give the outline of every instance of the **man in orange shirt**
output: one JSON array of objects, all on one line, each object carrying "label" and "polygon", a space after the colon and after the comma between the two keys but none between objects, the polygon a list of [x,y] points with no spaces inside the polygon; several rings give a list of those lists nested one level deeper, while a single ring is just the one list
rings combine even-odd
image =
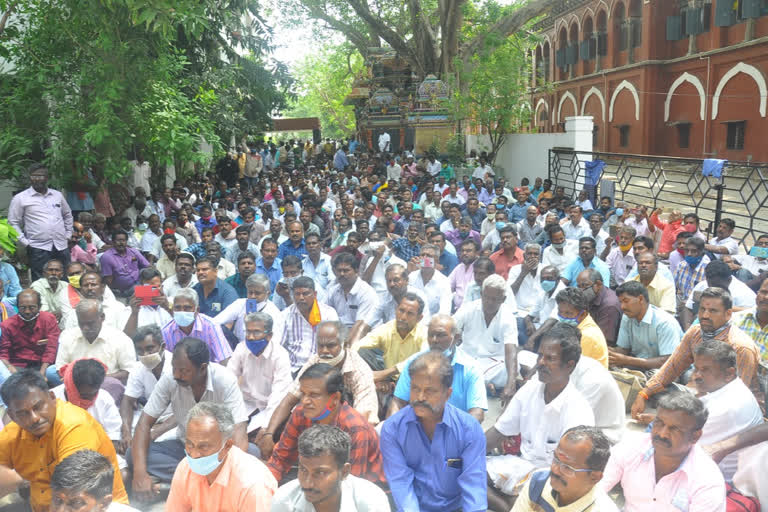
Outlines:
[{"label": "man in orange shirt", "polygon": [[99,423],[84,410],[72,404],[56,399],[49,390],[44,377],[37,371],[25,369],[16,373],[7,379],[0,390],[0,396],[8,408],[8,413],[13,421],[0,432],[0,489],[12,492],[29,487],[32,510],[36,512],[46,512],[51,504],[50,481],[55,466],[69,455],[81,450],[97,451],[109,459],[114,468],[113,489],[113,501],[127,504],[128,500],[118,465],[114,446]]},{"label": "man in orange shirt", "polygon": [[491,261],[495,264],[496,272],[506,280],[508,276],[510,268],[516,265],[522,264],[524,257],[524,253],[518,246],[517,234],[513,224],[508,224],[498,230],[501,241],[501,248],[490,256]]}]

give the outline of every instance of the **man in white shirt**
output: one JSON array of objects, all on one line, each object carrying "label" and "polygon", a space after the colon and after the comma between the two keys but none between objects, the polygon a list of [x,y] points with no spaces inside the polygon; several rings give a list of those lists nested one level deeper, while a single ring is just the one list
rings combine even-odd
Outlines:
[{"label": "man in white shirt", "polygon": [[426,170],[430,176],[435,177],[439,174],[442,169],[442,165],[440,161],[436,160],[435,155],[431,153],[428,157],[428,161]]},{"label": "man in white shirt", "polygon": [[538,278],[542,291],[536,303],[533,307],[528,315],[524,318],[527,340],[526,349],[536,352],[538,347],[539,337],[557,322],[552,318],[557,310],[557,305],[556,298],[558,293],[567,287],[560,278],[560,275],[556,267],[550,265],[546,266],[542,266]]},{"label": "man in white shirt", "polygon": [[378,147],[382,153],[390,150],[390,145],[391,139],[389,134],[385,131],[380,134],[378,138]]},{"label": "man in white shirt", "polygon": [[488,163],[486,157],[480,157],[478,167],[476,167],[472,175],[473,180],[479,178],[484,180],[488,177],[494,177],[495,174],[492,168]]},{"label": "man in white shirt", "polygon": [[647,207],[642,205],[638,205],[630,211],[635,216],[629,216],[622,222],[626,226],[634,228],[636,232],[636,236],[641,236],[648,237],[652,235],[649,229],[648,222]]},{"label": "man in white shirt", "polygon": [[273,335],[273,318],[264,312],[255,312],[245,315],[245,340],[237,345],[226,367],[238,378],[246,409],[250,419],[247,429],[248,434],[254,434],[267,425],[274,411],[284,397],[292,383],[291,367],[289,355],[279,343],[272,343]]},{"label": "man in white shirt", "polygon": [[686,302],[685,307],[681,315],[684,328],[689,327],[695,314],[697,314],[701,294],[706,288],[717,287],[728,291],[733,299],[733,311],[736,312],[754,307],[756,302],[756,295],[754,291],[741,281],[732,277],[731,270],[727,263],[721,260],[714,260],[705,267],[705,279],[697,284],[693,289]]},{"label": "man in white shirt", "polygon": [[407,263],[395,256],[391,249],[391,241],[378,232],[374,231],[369,234],[369,239],[368,250],[363,258],[360,268],[362,269],[361,278],[372,286],[382,301],[388,293],[388,283],[385,274],[389,268],[395,265],[399,265],[405,268]]},{"label": "man in white shirt", "polygon": [[609,234],[603,228],[604,221],[601,213],[597,212],[593,212],[589,216],[588,220],[591,232],[588,236],[594,239],[596,243],[596,253],[601,259],[606,247],[606,241],[609,237]]},{"label": "man in white shirt", "polygon": [[542,260],[543,265],[556,267],[561,275],[565,269],[574,259],[578,257],[578,240],[570,240],[566,239],[566,234],[561,226],[556,225],[547,228],[550,237],[551,245],[544,250]]},{"label": "man in white shirt", "polygon": [[538,359],[538,380],[528,382],[515,394],[494,426],[486,432],[487,452],[500,447],[505,437],[521,435],[521,455],[490,456],[487,460],[487,469],[490,480],[493,484],[488,487],[489,506],[494,510],[508,510],[511,506],[509,499],[520,479],[532,470],[552,464],[553,453],[560,439],[567,430],[580,425],[594,426],[595,422],[593,411],[588,402],[570,381],[570,376],[581,357],[581,345],[576,337],[556,326],[543,336]]},{"label": "man in white shirt", "polygon": [[714,254],[718,259],[727,254],[734,255],[738,254],[738,241],[731,236],[735,228],[735,221],[730,218],[723,218],[720,222],[716,229],[716,237],[705,245],[705,250]]},{"label": "man in white shirt", "polygon": [[[763,422],[761,410],[752,392],[737,376],[736,361],[736,352],[731,345],[717,340],[705,341],[694,348],[694,371],[691,377],[699,396],[709,412],[699,443],[704,446],[710,445],[729,438]],[[724,458],[719,464],[721,470],[726,481],[730,483],[737,468],[739,453],[735,452]]]},{"label": "man in white shirt", "polygon": [[[636,233],[634,228],[625,226],[619,230],[619,245],[610,249],[610,252],[605,260],[610,270],[611,280],[617,285],[623,284],[629,274],[636,265],[635,256],[633,250],[633,243]],[[598,250],[596,254],[601,254]]]},{"label": "man in white shirt", "polygon": [[372,287],[358,277],[358,262],[354,255],[347,252],[343,252],[336,255],[331,263],[337,281],[329,288],[327,303],[331,308],[335,309],[341,322],[347,327],[351,327],[358,321],[367,318],[375,309],[379,302],[378,296]]},{"label": "man in white shirt", "polygon": [[402,169],[397,160],[391,159],[387,166],[387,181],[393,181],[399,183],[402,173]]},{"label": "man in white shirt", "polygon": [[534,312],[534,308],[544,293],[540,280],[540,265],[541,247],[534,243],[530,243],[525,246],[523,263],[512,267],[509,272],[507,283],[514,294],[517,305],[517,317],[518,339],[521,346],[525,345],[528,339],[525,318]]},{"label": "man in white shirt", "polygon": [[439,314],[450,314],[452,299],[449,279],[443,274],[437,271],[435,266],[439,261],[439,254],[437,246],[431,245],[421,246],[420,261],[421,268],[410,273],[408,280],[410,285],[423,292],[427,299],[427,308],[425,312],[431,316]]},{"label": "man in white shirt", "polygon": [[588,222],[583,217],[583,210],[578,204],[570,207],[568,218],[561,221],[561,225],[568,240],[574,240],[578,241],[581,237],[591,236],[591,230]]},{"label": "man in white shirt", "polygon": [[449,188],[449,186],[445,181],[445,177],[443,176],[439,176],[438,178],[438,182],[434,185],[433,190],[435,191],[439,191],[441,195],[445,192],[445,190]]},{"label": "man in white shirt", "polygon": [[[456,183],[452,182],[449,186],[449,193],[443,197],[442,201],[447,203],[456,204],[460,206],[464,204],[466,200],[462,195],[458,194],[458,187]],[[455,227],[458,228],[458,226]]]},{"label": "man in white shirt", "polygon": [[195,272],[195,257],[191,254],[187,252],[180,252],[176,257],[174,262],[175,270],[175,274],[169,277],[163,281],[162,289],[165,296],[172,299],[179,290],[185,288],[192,288],[198,281]]},{"label": "man in white shirt", "polygon": [[[81,275],[79,283],[80,296],[84,299],[91,299],[99,301],[102,305],[105,315],[105,320],[107,325],[119,330],[123,330],[125,317],[123,313],[126,308],[123,304],[115,299],[114,295],[109,287],[104,286],[102,277],[98,272],[88,271]],[[70,299],[71,290],[68,286],[59,288],[59,298],[62,315],[58,325],[63,330],[78,326],[78,321],[76,311]],[[72,270],[73,263],[68,268],[68,272]]]}]

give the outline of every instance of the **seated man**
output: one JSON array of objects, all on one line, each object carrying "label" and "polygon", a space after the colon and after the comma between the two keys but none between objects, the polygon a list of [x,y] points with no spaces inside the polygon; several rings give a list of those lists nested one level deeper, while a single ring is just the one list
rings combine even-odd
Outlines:
[{"label": "seated man", "polygon": [[756,298],[756,306],[739,312],[733,315],[732,324],[744,331],[755,343],[759,349],[762,360],[768,359],[768,331],[765,327],[768,322],[768,280],[764,280],[758,290]]},{"label": "seated man", "polygon": [[141,270],[139,274],[140,284],[143,286],[150,286],[155,288],[159,292],[158,296],[152,297],[151,301],[152,305],[142,305],[143,297],[137,297],[135,293],[131,298],[129,303],[129,307],[124,309],[121,322],[124,325],[123,330],[126,335],[131,336],[134,334],[137,328],[147,325],[152,325],[163,326],[172,320],[171,311],[171,307],[167,297],[162,294],[162,277],[159,271],[153,267],[148,267]]},{"label": "seated man", "polygon": [[319,362],[325,363],[338,369],[342,374],[345,389],[351,397],[350,405],[372,424],[378,424],[378,402],[372,370],[356,351],[345,349],[343,344],[341,323],[337,321],[323,321],[318,325],[316,338],[317,350],[299,371],[288,392],[273,413],[266,428],[261,431],[257,441],[263,458],[269,457],[274,449],[274,435],[290,416],[292,410],[303,398],[299,378],[310,367]]},{"label": "seated man", "polygon": [[222,280],[217,277],[219,272],[215,261],[210,257],[205,257],[197,260],[196,265],[196,272],[198,283],[192,286],[192,289],[197,292],[199,300],[199,309],[202,314],[212,317],[216,315],[222,311],[233,302],[238,299],[238,295],[234,288]]},{"label": "seated man", "polygon": [[280,311],[274,303],[268,299],[270,286],[269,278],[263,274],[253,274],[246,280],[247,298],[240,298],[231,303],[228,307],[214,317],[213,321],[223,327],[225,331],[230,331],[235,340],[239,343],[245,340],[245,315],[254,312],[262,312],[269,315],[273,320],[273,332],[277,340],[282,339],[283,331],[282,316]]},{"label": "seated man", "polygon": [[553,460],[550,469],[543,469],[532,473],[520,492],[511,512],[537,512],[541,510],[572,510],[596,512],[616,512],[618,509],[606,492],[598,485],[610,455],[611,443],[598,427],[578,426],[567,430],[561,438],[553,455]]},{"label": "seated man", "polygon": [[[327,295],[328,299],[327,304],[336,311],[338,318],[345,327],[351,327],[358,321],[369,317],[379,304],[378,295],[368,283],[359,278],[358,273],[359,264],[356,258],[351,254],[344,252],[335,256],[332,261],[332,268],[337,281],[329,287]],[[312,288],[314,296],[314,283]],[[291,311],[290,307],[285,311]],[[286,327],[289,322],[285,321]]]},{"label": "seated man", "polygon": [[728,291],[733,301],[733,311],[735,312],[750,308],[755,306],[756,294],[743,282],[732,277],[731,269],[725,261],[716,260],[708,264],[704,272],[705,279],[696,285],[688,297],[681,315],[681,322],[685,328],[690,327],[692,321],[698,308],[701,293],[705,288],[717,287]]},{"label": "seated man", "polygon": [[553,328],[542,337],[538,358],[538,380],[525,383],[511,400],[493,427],[486,432],[487,452],[500,448],[505,437],[521,435],[521,455],[492,456],[488,458],[488,475],[492,485],[488,486],[489,508],[498,512],[506,512],[511,507],[510,498],[521,478],[533,469],[552,465],[552,454],[557,442],[569,428],[582,425],[593,426],[595,422],[594,415],[588,402],[570,381],[570,377],[582,354],[578,339],[574,336],[562,336],[559,329]]},{"label": "seated man", "polygon": [[448,358],[438,351],[430,351],[417,357],[409,366],[410,388],[410,404],[389,418],[383,425],[381,432],[381,449],[384,456],[384,467],[397,510],[434,512],[451,510],[482,511],[487,510],[485,463],[486,446],[481,426],[475,418],[448,403],[452,388],[453,369]]},{"label": "seated man", "polygon": [[616,289],[623,314],[618,334],[616,347],[609,347],[609,366],[646,371],[660,368],[679,345],[683,333],[676,319],[669,313],[649,303],[649,293],[643,285],[636,281],[627,281]]},{"label": "seated man", "polygon": [[[211,259],[216,270],[218,279],[224,280],[236,273],[236,269],[235,265],[224,258],[223,255],[224,250],[220,244],[214,241],[206,244],[206,257]],[[204,258],[198,258],[198,262],[202,260]],[[200,280],[199,275],[198,278]]]},{"label": "seated man", "polygon": [[39,371],[44,376],[48,367],[55,362],[60,332],[55,316],[51,313],[46,311],[41,311],[41,295],[33,289],[27,289],[20,292],[17,297],[17,306],[20,314],[7,318],[0,325],[0,361],[13,373],[22,368],[30,368]]},{"label": "seated man", "polygon": [[466,290],[474,282],[474,264],[478,256],[481,246],[471,239],[462,241],[459,248],[460,262],[449,275],[449,281],[453,295],[452,310],[457,310],[462,304],[465,299]]},{"label": "seated man", "polygon": [[253,259],[259,253],[258,246],[250,241],[250,226],[240,225],[235,230],[236,243],[228,247],[226,258],[231,264],[238,264],[240,256],[246,253],[250,253]]},{"label": "seated man", "polygon": [[540,267],[541,245],[531,242],[526,245],[524,252],[524,260],[522,264],[512,267],[509,272],[507,282],[514,294],[517,307],[517,324],[519,341],[521,345],[527,344],[528,336],[525,319],[531,314],[535,312],[534,308],[544,292],[541,286],[540,276],[541,266]]},{"label": "seated man", "polygon": [[104,277],[104,283],[112,289],[116,296],[129,297],[133,294],[133,289],[138,280],[139,270],[150,265],[144,256],[136,249],[128,246],[128,234],[123,231],[117,231],[113,236],[113,247],[103,253],[100,260],[102,270]]},{"label": "seated man", "polygon": [[177,343],[184,338],[189,337],[200,339],[207,345],[213,362],[225,364],[231,355],[232,350],[223,333],[219,324],[209,317],[198,311],[198,294],[192,289],[186,288],[178,291],[173,300],[173,319],[162,327],[163,337],[167,350],[173,351]]},{"label": "seated man", "polygon": [[464,304],[454,316],[457,328],[463,341],[461,347],[466,354],[475,360],[483,372],[485,382],[492,395],[501,390],[502,400],[508,400],[516,391],[517,367],[517,329],[514,311],[505,302],[508,294],[512,293],[503,277],[494,274],[484,279],[482,291],[482,299]]},{"label": "seated man", "polygon": [[[431,316],[439,313],[450,314],[451,310],[452,299],[449,279],[442,273],[437,271],[436,264],[438,255],[436,246],[429,244],[421,247],[421,255],[417,260],[419,269],[411,272],[408,278],[409,284],[415,288],[423,292],[427,299],[426,307],[425,311]],[[414,261],[411,261],[409,266],[413,265]]]},{"label": "seated man", "polygon": [[562,279],[564,283],[575,288],[577,284],[576,280],[578,275],[584,270],[589,268],[597,270],[601,275],[603,279],[603,283],[610,283],[610,270],[606,263],[596,257],[596,241],[590,237],[584,237],[579,239],[578,252],[578,256],[570,262],[562,272]]},{"label": "seated man", "polygon": [[52,504],[49,486],[55,465],[73,453],[85,449],[95,450],[108,458],[114,470],[112,490],[113,500],[128,504],[128,499],[117,463],[117,459],[114,447],[99,423],[84,410],[72,404],[56,399],[50,391],[44,378],[36,371],[24,369],[8,378],[0,389],[0,397],[8,408],[7,413],[13,421],[0,432],[0,487],[5,493],[14,492],[20,487],[29,489],[31,506],[33,511],[45,511]]},{"label": "seated man", "polygon": [[567,288],[560,278],[560,275],[557,267],[550,265],[542,268],[540,272],[538,281],[542,291],[537,301],[529,313],[524,319],[527,341],[525,346],[526,350],[537,352],[540,338],[544,333],[557,323],[558,319],[554,317],[557,311],[557,303],[556,298],[561,291]]},{"label": "seated man", "polygon": [[512,267],[523,263],[524,257],[524,253],[518,246],[517,233],[514,224],[509,223],[499,229],[498,230],[501,242],[500,249],[491,254],[490,258],[493,262],[496,268],[496,273],[506,280]]},{"label": "seated man", "polygon": [[[61,290],[62,296],[67,297],[61,302],[62,317],[59,324],[62,331],[78,326],[78,318],[75,309],[82,299],[92,299],[100,302],[105,313],[105,320],[107,325],[121,331],[123,328],[125,306],[117,300],[110,289],[104,286],[101,275],[92,271],[83,271],[77,282],[79,289],[72,286]],[[78,263],[68,266],[68,272],[76,272],[78,268],[72,265],[81,265]]]},{"label": "seated man", "polygon": [[[223,366],[211,362],[207,345],[198,338],[185,337],[173,349],[171,374],[162,374],[147,403],[136,426],[132,446],[126,456],[133,471],[133,493],[140,501],[152,501],[156,494],[154,481],[170,482],[177,467],[185,455],[186,424],[183,419],[196,404],[203,401],[215,402],[227,408],[233,416],[234,423],[232,436],[235,446],[247,452],[248,444],[246,432],[247,416],[242,396],[235,376]],[[150,430],[170,405],[175,418],[183,420],[177,426],[176,439],[151,442]]]},{"label": "seated man", "polygon": [[[684,261],[679,264],[674,274],[674,282],[676,287],[678,308],[681,312],[681,316],[685,314],[683,306],[692,293],[695,286],[705,280],[705,271],[706,267],[710,261],[709,257],[704,253],[704,241],[695,237],[691,237],[686,240],[685,245],[685,256]],[[686,324],[682,325],[687,328]]]},{"label": "seated man", "polygon": [[648,295],[648,302],[654,306],[673,315],[676,313],[676,309],[675,286],[673,281],[667,278],[659,272],[659,265],[657,256],[650,251],[646,251],[635,256],[637,263],[637,275],[626,280],[639,282],[646,288]]},{"label": "seated man", "polygon": [[555,299],[557,303],[557,310],[552,313],[551,318],[577,327],[581,333],[581,340],[582,354],[596,360],[608,369],[608,347],[602,331],[592,318],[587,310],[587,302],[583,292],[577,288],[567,288],[558,293]]},{"label": "seated man", "polygon": [[[601,256],[605,261],[609,269],[615,285],[621,285],[635,266],[636,262],[633,250],[633,242],[636,236],[636,229],[630,226],[624,226],[619,229],[619,235],[618,246],[612,248],[607,256]],[[609,242],[612,243],[613,239],[609,237]]]},{"label": "seated man", "polygon": [[237,345],[227,366],[238,379],[249,418],[248,433],[255,432],[266,426],[275,409],[282,400],[292,383],[290,360],[287,352],[278,342],[273,343],[273,320],[269,314],[262,312],[253,312],[245,315],[245,340]]},{"label": "seated man", "polygon": [[174,274],[175,274],[175,259],[179,252],[175,236],[172,234],[164,234],[160,239],[162,252],[162,256],[156,261],[155,266],[160,273],[163,281]]},{"label": "seated man", "polygon": [[717,466],[698,443],[708,416],[707,410],[701,401],[688,392],[676,391],[659,398],[658,411],[650,431],[638,441],[638,436],[632,436],[614,447],[599,485],[605,492],[609,492],[620,483],[625,499],[625,510],[642,510],[669,509],[696,511],[724,511],[726,507],[725,487],[723,477]]},{"label": "seated man", "polygon": [[180,252],[177,256],[174,262],[175,266],[175,273],[163,281],[163,292],[166,297],[173,298],[178,291],[183,288],[190,288],[197,283],[197,278],[195,274],[195,258],[190,252]]},{"label": "seated man", "polygon": [[233,275],[224,280],[225,282],[234,288],[237,293],[239,298],[245,298],[247,294],[246,280],[252,275],[254,275],[256,258],[254,254],[249,251],[239,253],[236,263],[237,267],[237,272]]},{"label": "seated man", "polygon": [[59,260],[53,259],[46,262],[43,268],[43,277],[31,283],[30,287],[39,293],[41,298],[41,305],[40,310],[52,313],[56,316],[57,320],[61,318],[61,307],[59,290],[67,287],[67,283],[61,280],[64,278],[64,264]]},{"label": "seated man", "polygon": [[50,480],[51,501],[50,512],[68,512],[74,510],[86,510],[82,507],[87,507],[88,512],[139,512],[139,510],[114,500],[114,478],[115,470],[109,459],[100,453],[89,449],[81,449],[68,456],[55,466]]},{"label": "seated man", "polygon": [[316,510],[326,506],[331,510],[342,510],[342,503],[352,511],[387,512],[391,509],[386,495],[380,488],[364,479],[350,474],[350,462],[351,440],[349,435],[336,426],[326,425],[315,425],[304,431],[298,438],[298,479],[289,482],[279,488],[273,498],[271,512],[290,512]]},{"label": "seated man", "polygon": [[107,366],[107,376],[125,383],[128,377],[128,372],[134,365],[136,361],[135,350],[131,341],[124,333],[105,324],[105,315],[101,301],[85,299],[80,301],[76,308],[78,323],[77,327],[66,329],[61,333],[55,366],[49,366],[46,372],[46,376],[49,382],[61,383],[57,369],[78,359],[87,358],[96,358]]},{"label": "seated man", "polygon": [[578,287],[583,293],[587,301],[589,314],[596,322],[603,334],[608,345],[615,345],[622,313],[617,296],[603,281],[602,275],[597,270],[590,268],[579,273],[576,281]]},{"label": "seated man", "polygon": [[681,342],[660,369],[647,383],[644,389],[640,391],[631,408],[632,417],[639,421],[647,422],[651,419],[647,414],[643,414],[648,400],[679,379],[689,368],[694,361],[694,348],[704,341],[713,339],[726,342],[735,349],[737,356],[737,375],[756,395],[760,395],[758,381],[756,373],[759,359],[757,347],[748,335],[730,322],[731,316],[732,301],[729,293],[721,288],[707,288],[702,293],[698,316],[699,324],[691,327],[684,335]]},{"label": "seated man", "polygon": [[414,360],[422,354],[431,351],[437,351],[441,352],[450,359],[453,370],[452,392],[449,398],[448,402],[457,408],[468,413],[473,416],[482,424],[488,405],[484,379],[480,369],[472,358],[468,357],[456,344],[459,333],[454,319],[447,315],[436,315],[429,323],[427,335],[429,349],[413,355],[406,360],[395,387],[393,399],[390,403],[387,415],[388,417],[407,406],[410,400],[411,383],[409,369]]},{"label": "seated man", "polygon": [[557,268],[559,273],[563,273],[568,265],[574,260],[574,254],[578,254],[580,243],[576,240],[571,240],[567,239],[562,227],[556,224],[545,228],[545,232],[549,234],[551,245],[545,248],[543,252],[542,261],[545,266],[553,266]]},{"label": "seated man", "polygon": [[[160,327],[153,325],[148,325],[138,329],[134,335],[133,340],[139,363],[130,370],[127,383],[119,409],[122,423],[121,430],[121,446],[119,452],[124,453],[131,444],[134,426],[140,416],[141,412],[138,408],[139,402],[146,403],[160,378],[164,374],[172,374],[171,353],[166,350]],[[165,434],[176,427],[176,420],[172,415],[172,411],[169,407],[158,419],[152,429],[151,433],[153,440],[159,440]]]},{"label": "seated man", "polygon": [[303,397],[300,405],[294,409],[267,464],[267,465],[279,483],[298,459],[297,443],[299,435],[314,424],[335,425],[350,435],[353,448],[350,473],[381,486],[385,484],[378,436],[372,425],[342,398],[344,391],[342,374],[339,370],[325,363],[317,363],[306,370],[299,379]]},{"label": "seated man", "polygon": [[[729,344],[719,341],[713,340],[701,342],[694,350],[694,370],[691,379],[701,400],[709,413],[699,443],[703,446],[715,444],[763,423],[762,413],[754,396],[742,381],[736,376],[736,352]],[[726,482],[731,482],[738,465],[739,453],[734,453],[721,460],[719,465]]]},{"label": "seated man", "polygon": [[235,440],[236,420],[232,412],[226,405],[210,401],[201,401],[190,409],[185,418],[184,457],[176,467],[165,507],[166,512],[184,512],[193,510],[220,511],[265,511],[270,509],[273,496],[277,488],[277,483],[264,464],[257,458],[245,452],[237,445]]}]

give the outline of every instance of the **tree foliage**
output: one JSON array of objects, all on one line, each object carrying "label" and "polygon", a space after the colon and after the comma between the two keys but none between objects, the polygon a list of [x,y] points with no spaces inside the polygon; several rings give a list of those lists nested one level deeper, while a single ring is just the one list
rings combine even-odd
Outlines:
[{"label": "tree foliage", "polygon": [[139,148],[155,167],[176,163],[201,161],[200,141],[204,139],[221,152],[232,136],[269,128],[270,114],[284,107],[289,80],[285,68],[267,62],[270,32],[248,0],[221,2],[213,0],[0,0],[0,24],[4,13],[12,13],[0,27],[0,57],[13,65],[12,73],[0,76],[0,165],[0,176],[16,177],[25,158],[45,159],[55,176],[67,179],[91,170],[97,181],[116,181],[128,171],[127,161]]},{"label": "tree foliage", "polygon": [[326,45],[309,55],[291,71],[295,82],[296,97],[285,114],[290,117],[319,117],[324,136],[335,138],[349,137],[355,133],[355,124],[354,107],[344,104],[344,100],[351,91],[354,79],[365,74],[364,61],[358,51],[348,44]]}]

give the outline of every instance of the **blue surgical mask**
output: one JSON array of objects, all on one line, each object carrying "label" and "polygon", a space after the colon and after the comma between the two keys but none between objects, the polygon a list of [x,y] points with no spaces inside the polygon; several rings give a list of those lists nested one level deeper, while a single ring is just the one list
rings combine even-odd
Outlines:
[{"label": "blue surgical mask", "polygon": [[329,416],[332,411],[330,407],[331,402],[332,398],[330,398],[326,404],[324,409],[322,413],[315,417],[310,418],[311,421],[315,422],[320,421],[324,419]]},{"label": "blue surgical mask", "polygon": [[175,311],[174,314],[174,319],[179,327],[188,327],[194,322],[195,318],[195,312]]},{"label": "blue surgical mask", "polygon": [[497,221],[495,224],[495,226],[497,230],[501,230],[506,224],[506,222]]},{"label": "blue surgical mask", "polygon": [[264,350],[269,342],[266,338],[264,338],[257,340],[246,340],[245,342],[247,347],[253,355],[257,356],[261,354]]},{"label": "blue surgical mask", "polygon": [[185,449],[187,463],[191,471],[202,476],[207,476],[218,468],[221,463],[218,459],[221,450],[213,454],[197,458],[192,458]]},{"label": "blue surgical mask", "polygon": [[699,265],[703,258],[703,256],[694,257],[690,256],[685,256],[685,260],[688,265],[693,269],[694,269]]},{"label": "blue surgical mask", "polygon": [[549,280],[543,279],[541,281],[541,285],[542,289],[546,292],[549,292],[553,290],[557,285],[557,281],[553,280]]},{"label": "blue surgical mask", "polygon": [[569,325],[576,326],[578,326],[579,322],[579,316],[581,315],[581,311],[576,317],[566,317],[559,314],[558,315],[559,321]]},{"label": "blue surgical mask", "polygon": [[138,230],[144,232],[142,231],[146,231],[148,228],[148,224],[146,223],[139,223],[137,227]]},{"label": "blue surgical mask", "polygon": [[615,214],[618,216],[622,216],[624,212],[623,208],[618,208],[615,210]]}]

